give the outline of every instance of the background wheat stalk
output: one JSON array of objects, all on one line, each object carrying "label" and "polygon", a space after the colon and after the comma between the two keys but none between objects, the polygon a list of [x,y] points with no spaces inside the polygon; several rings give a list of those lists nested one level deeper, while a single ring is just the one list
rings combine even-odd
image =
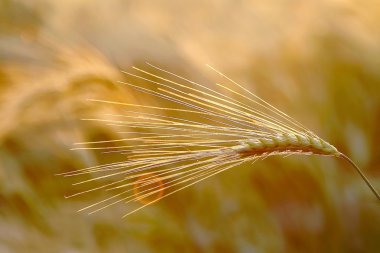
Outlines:
[{"label": "background wheat stalk", "polygon": [[[64,177],[83,176],[91,177],[79,181],[74,185],[89,185],[89,188],[70,195],[72,197],[95,191],[104,191],[112,195],[79,210],[94,213],[119,203],[135,203],[140,204],[126,213],[125,217],[168,196],[217,174],[244,163],[253,163],[268,156],[279,155],[286,156],[295,154],[333,156],[345,159],[354,167],[374,194],[380,201],[380,196],[360,169],[352,160],[303,125],[210,66],[209,67],[231,84],[233,88],[221,83],[215,83],[220,92],[148,63],[149,71],[134,67],[138,74],[124,72],[128,75],[151,86],[147,87],[127,82],[120,82],[139,91],[169,101],[172,105],[168,107],[124,103],[101,100],[91,101],[124,106],[129,109],[125,110],[125,114],[108,114],[105,119],[89,118],[83,120],[90,121],[99,121],[119,128],[125,138],[91,142],[77,143],[75,150],[84,149],[99,150],[105,153],[124,155],[123,161],[90,167],[80,170],[63,173]],[[171,112],[180,113],[182,117],[169,116]],[[147,113],[146,109],[158,111],[157,113]],[[234,95],[228,97],[223,91]],[[99,183],[95,188],[93,183]]]}]

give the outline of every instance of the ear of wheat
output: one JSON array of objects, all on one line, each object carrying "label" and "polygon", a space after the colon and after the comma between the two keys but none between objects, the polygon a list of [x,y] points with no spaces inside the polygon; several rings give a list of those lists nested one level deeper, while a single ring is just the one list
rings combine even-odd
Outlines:
[{"label": "ear of wheat", "polygon": [[[99,186],[89,188],[67,197],[71,197],[91,192],[104,191],[111,195],[80,210],[94,213],[119,203],[135,203],[140,204],[123,216],[125,217],[168,196],[208,178],[238,165],[248,162],[252,163],[269,156],[278,155],[286,156],[296,154],[333,156],[342,158],[349,162],[357,171],[374,194],[380,199],[379,195],[366,177],[355,163],[333,146],[287,115],[218,71],[210,67],[226,80],[234,87],[216,83],[220,90],[218,91],[147,63],[151,71],[147,71],[133,67],[140,74],[124,73],[155,86],[149,89],[126,82],[120,82],[142,92],[169,101],[173,106],[165,107],[131,104],[100,100],[92,101],[124,106],[128,109],[125,115],[107,115],[112,119],[84,119],[92,121],[98,121],[124,129],[121,133],[126,137],[114,140],[81,143],[74,149],[90,149],[110,153],[118,153],[124,156],[124,161],[95,166],[62,174],[67,177],[91,174],[91,178],[79,181],[75,184],[87,184],[91,186],[95,182],[101,182]],[[162,111],[156,114],[138,111],[147,109]],[[182,117],[164,115],[169,112],[182,115]],[[234,97],[225,95],[222,91],[230,93]]]}]

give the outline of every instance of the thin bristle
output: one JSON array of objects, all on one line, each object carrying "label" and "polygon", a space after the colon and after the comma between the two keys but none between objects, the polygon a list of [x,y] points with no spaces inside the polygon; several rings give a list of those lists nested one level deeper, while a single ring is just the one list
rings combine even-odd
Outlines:
[{"label": "thin bristle", "polygon": [[[112,195],[79,210],[95,213],[117,204],[134,202],[142,205],[126,213],[125,217],[166,197],[228,169],[247,162],[253,163],[274,155],[288,156],[294,154],[309,154],[341,157],[348,161],[358,172],[379,200],[380,196],[361,171],[349,158],[341,153],[333,146],[320,138],[300,123],[212,67],[208,66],[232,85],[216,83],[220,91],[190,80],[163,69],[147,63],[157,73],[133,67],[138,74],[123,72],[154,87],[147,88],[127,82],[119,82],[141,92],[164,100],[173,105],[165,107],[133,104],[95,99],[89,99],[89,101],[125,107],[124,114],[105,114],[103,119],[87,118],[82,120],[97,123],[102,123],[116,128],[122,137],[111,140],[103,140],[75,143],[75,150],[93,150],[108,154],[119,154],[124,161],[94,166],[79,170],[60,174],[66,177],[74,177],[87,176],[73,185],[90,185],[88,189],[77,192],[67,197],[72,197],[99,191]],[[222,92],[232,93],[236,97],[229,97]],[[170,113],[176,113],[181,116],[174,117]],[[159,111],[154,113],[145,110]],[[92,186],[98,182],[99,186]]]}]

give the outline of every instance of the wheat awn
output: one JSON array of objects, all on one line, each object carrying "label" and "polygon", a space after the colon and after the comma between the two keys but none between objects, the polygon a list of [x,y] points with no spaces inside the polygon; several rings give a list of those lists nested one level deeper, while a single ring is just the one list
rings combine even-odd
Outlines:
[{"label": "wheat awn", "polygon": [[[380,196],[357,165],[333,146],[319,137],[300,123],[213,68],[214,71],[231,83],[236,88],[231,88],[219,83],[215,84],[221,89],[232,94],[237,98],[230,97],[206,86],[192,81],[151,64],[147,63],[152,72],[133,67],[139,74],[124,72],[129,76],[148,83],[155,88],[148,88],[125,82],[121,83],[141,92],[166,100],[175,105],[171,107],[132,104],[101,100],[92,101],[124,106],[132,109],[120,115],[112,114],[106,115],[112,119],[83,119],[85,120],[101,122],[123,129],[119,133],[127,137],[121,139],[80,143],[75,149],[99,150],[105,153],[119,153],[127,157],[124,161],[90,167],[62,174],[66,177],[78,176],[91,174],[96,176],[78,182],[75,184],[91,184],[99,181],[101,185],[67,196],[71,197],[95,191],[109,192],[111,196],[79,210],[94,213],[119,203],[140,203],[141,205],[126,213],[125,217],[159,200],[219,173],[246,162],[253,162],[269,156],[299,154],[333,156],[343,158],[354,167],[374,194],[380,201]],[[158,114],[137,111],[147,109],[162,111]],[[182,117],[167,116],[162,112],[186,115]],[[165,74],[172,78],[164,78]]]}]

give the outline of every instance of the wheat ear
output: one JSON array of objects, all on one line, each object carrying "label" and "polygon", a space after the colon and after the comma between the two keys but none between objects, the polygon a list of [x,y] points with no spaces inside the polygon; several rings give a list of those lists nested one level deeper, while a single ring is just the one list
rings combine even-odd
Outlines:
[{"label": "wheat ear", "polygon": [[[91,185],[88,189],[71,195],[70,197],[98,191],[106,191],[110,196],[80,210],[94,213],[119,203],[135,203],[139,205],[127,212],[124,217],[179,191],[226,170],[246,162],[253,162],[274,155],[289,155],[296,154],[333,156],[343,158],[353,166],[380,201],[380,196],[356,164],[333,146],[319,137],[300,123],[213,68],[212,69],[232,85],[216,84],[220,91],[192,81],[148,63],[151,72],[133,67],[139,74],[124,72],[155,87],[148,88],[125,82],[121,83],[139,91],[167,101],[172,105],[167,107],[132,104],[100,100],[93,101],[122,106],[132,109],[125,110],[125,114],[112,114],[103,119],[83,119],[88,121],[102,122],[120,129],[119,133],[123,138],[112,140],[78,143],[76,149],[98,150],[104,153],[117,153],[124,156],[124,161],[94,166],[62,174],[67,177],[86,175],[94,176],[80,181],[74,185],[85,184]],[[158,113],[149,113],[145,110],[161,111]],[[223,91],[233,95],[226,96]],[[92,186],[99,181],[99,186]]]}]

